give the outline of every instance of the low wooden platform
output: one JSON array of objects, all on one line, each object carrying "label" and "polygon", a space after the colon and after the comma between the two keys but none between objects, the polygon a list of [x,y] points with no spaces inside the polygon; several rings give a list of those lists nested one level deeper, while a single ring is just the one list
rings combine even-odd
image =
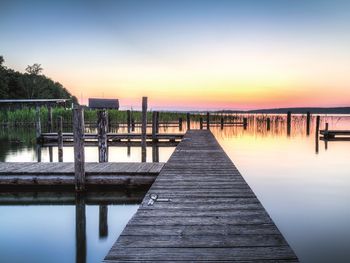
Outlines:
[{"label": "low wooden platform", "polygon": [[[75,184],[74,171],[74,163],[30,163],[32,162],[16,163],[0,163],[0,185],[33,186],[46,186],[63,185],[72,186]],[[123,186],[131,186],[138,187],[151,185],[164,165],[163,163],[85,163],[86,179],[86,184],[92,186],[114,185]]]},{"label": "low wooden platform", "polygon": [[248,185],[218,143],[210,131],[204,130],[192,130],[187,132],[149,190],[141,205],[105,258],[104,262],[204,262],[299,262],[296,256]]},{"label": "low wooden platform", "polygon": [[333,140],[333,141],[337,140],[339,141],[344,140],[344,141],[350,138],[350,131],[348,130],[320,130],[320,134],[323,135],[323,140]]},{"label": "low wooden platform", "polygon": [[[134,140],[141,141],[141,134],[139,133],[107,133],[107,141],[111,141]],[[177,133],[169,134],[171,133],[168,133],[164,134],[156,134],[155,137],[156,140],[160,140],[173,141],[180,140],[183,138],[183,134]],[[50,142],[54,141],[57,142],[58,137],[57,133],[42,133],[40,139],[39,137],[39,141],[44,142]],[[90,141],[94,140],[97,141],[99,135],[91,133],[85,133],[84,137],[86,141]],[[63,137],[63,141],[73,141],[73,133],[64,133],[62,135]],[[153,139],[152,134],[146,134],[146,138],[147,140],[151,140]]]}]

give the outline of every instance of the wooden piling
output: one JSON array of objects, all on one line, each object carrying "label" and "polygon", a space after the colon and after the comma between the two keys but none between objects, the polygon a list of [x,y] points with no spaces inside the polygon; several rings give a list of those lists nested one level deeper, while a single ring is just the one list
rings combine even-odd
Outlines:
[{"label": "wooden piling", "polygon": [[85,202],[84,197],[77,193],[76,198],[76,250],[76,262],[79,263],[86,263],[86,213]]},{"label": "wooden piling", "polygon": [[141,139],[141,145],[142,149],[141,154],[141,158],[142,162],[146,162],[146,139],[147,121],[147,97],[143,97],[142,100],[142,120]]},{"label": "wooden piling", "polygon": [[135,131],[135,120],[133,116],[131,116],[131,131]]},{"label": "wooden piling", "polygon": [[207,130],[211,129],[210,128],[210,114],[211,113],[207,112],[206,117],[207,126]]},{"label": "wooden piling", "polygon": [[248,121],[248,120],[245,116],[243,119],[243,127],[245,131],[247,129]]},{"label": "wooden piling", "polygon": [[152,146],[152,162],[159,162],[159,148],[157,144],[155,143],[153,143]]},{"label": "wooden piling", "polygon": [[84,116],[82,106],[76,105],[73,109],[73,124],[74,146],[74,152],[75,174],[75,185],[76,191],[85,191],[85,165],[84,142]]},{"label": "wooden piling", "polygon": [[202,131],[203,127],[203,119],[201,116],[199,120],[200,124],[200,128]]},{"label": "wooden piling", "polygon": [[156,134],[160,133],[159,132],[159,113],[157,110],[156,115],[156,127],[155,125],[156,130]]},{"label": "wooden piling", "polygon": [[154,143],[156,140],[156,136],[157,130],[156,125],[157,127],[157,120],[156,122],[157,117],[157,113],[156,112],[152,112],[152,139]]},{"label": "wooden piling", "polygon": [[223,130],[224,126],[224,117],[221,117],[221,130]]},{"label": "wooden piling", "polygon": [[108,206],[106,205],[100,205],[99,208],[99,237],[102,238],[106,238],[108,235]]},{"label": "wooden piling", "polygon": [[291,132],[291,113],[289,110],[287,113],[287,135],[290,136]]},{"label": "wooden piling", "polygon": [[62,116],[59,116],[58,119],[58,160],[59,162],[63,162],[63,130],[63,121]]},{"label": "wooden piling", "polygon": [[127,133],[130,133],[131,131],[131,111],[129,110],[126,111],[127,115]]},{"label": "wooden piling", "polygon": [[317,116],[316,119],[316,124],[315,137],[316,153],[320,152],[319,151],[319,132],[320,120],[320,116]]},{"label": "wooden piling", "polygon": [[108,119],[108,114],[106,110],[99,110],[97,114],[98,114],[98,144],[99,158],[99,162],[108,162],[108,150],[107,139]]},{"label": "wooden piling", "polygon": [[310,112],[307,112],[306,119],[306,134],[309,135],[310,135],[310,128],[311,116]]},{"label": "wooden piling", "polygon": [[183,121],[181,117],[179,117],[179,131],[182,131],[183,123]]},{"label": "wooden piling", "polygon": [[187,130],[190,130],[190,113],[187,113],[186,116],[187,126]]},{"label": "wooden piling", "polygon": [[270,118],[267,118],[267,131],[271,131],[270,130],[271,121]]},{"label": "wooden piling", "polygon": [[37,104],[36,109],[36,126],[35,124],[36,132],[36,139],[39,140],[41,136],[41,127],[40,112],[40,108]]}]

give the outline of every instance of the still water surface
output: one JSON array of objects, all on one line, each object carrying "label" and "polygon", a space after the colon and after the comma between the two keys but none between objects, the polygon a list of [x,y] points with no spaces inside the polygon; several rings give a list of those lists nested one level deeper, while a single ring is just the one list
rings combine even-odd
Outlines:
[{"label": "still water surface", "polygon": [[[350,262],[350,190],[349,141],[328,142],[326,150],[324,141],[320,141],[318,151],[316,146],[313,123],[310,136],[306,136],[305,116],[293,116],[293,126],[290,136],[288,136],[284,117],[274,116],[279,121],[271,123],[271,129],[267,132],[266,123],[262,119],[266,117],[261,115],[250,118],[247,130],[240,127],[225,127],[222,131],[219,126],[210,128],[221,145],[247,181],[302,262]],[[34,205],[26,206],[0,205],[0,262],[76,262],[75,236],[75,205]],[[108,205],[108,237],[99,238],[99,207],[95,205],[86,205],[87,262],[99,262],[106,254],[128,221],[137,209],[138,204]],[[2,130],[1,135],[0,161],[37,161],[36,149],[26,138],[32,136],[27,132]],[[141,149],[134,147],[128,152],[126,147],[111,147],[109,154],[110,161],[141,161]],[[321,124],[321,129],[327,121],[331,129],[350,129],[350,116],[323,116]],[[159,161],[166,162],[175,147],[163,148],[159,149]],[[87,161],[97,161],[97,149],[93,147],[86,148]],[[64,161],[72,161],[73,148],[64,147]],[[43,161],[49,161],[49,150],[43,146],[41,153]],[[147,161],[152,161],[152,147],[147,149]],[[166,132],[180,132],[175,128],[168,128]],[[53,151],[54,161],[56,161],[57,150],[54,146]],[[193,124],[196,128],[199,124]]]}]

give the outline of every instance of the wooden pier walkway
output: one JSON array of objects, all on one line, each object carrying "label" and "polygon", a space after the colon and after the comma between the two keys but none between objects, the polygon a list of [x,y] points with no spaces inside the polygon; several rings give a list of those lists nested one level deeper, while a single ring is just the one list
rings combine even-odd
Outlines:
[{"label": "wooden pier walkway", "polygon": [[[0,162],[0,186],[74,186],[75,182],[74,171],[74,163],[44,163],[22,162],[16,162],[6,163]],[[101,163],[85,163],[86,179],[86,184],[92,186],[114,185],[138,187],[151,185],[164,165],[164,163],[115,163],[111,162]]]},{"label": "wooden pier walkway", "polygon": [[122,233],[105,258],[103,262],[179,262],[208,261],[216,262],[220,261],[233,262],[298,262],[297,258],[253,192],[218,143],[210,131],[204,130],[192,130],[187,132],[149,190],[136,214],[131,219]]}]

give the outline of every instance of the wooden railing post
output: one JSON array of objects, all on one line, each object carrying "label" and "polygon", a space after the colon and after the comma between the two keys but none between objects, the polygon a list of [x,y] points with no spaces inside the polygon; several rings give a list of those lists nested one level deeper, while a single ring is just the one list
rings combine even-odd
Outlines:
[{"label": "wooden railing post", "polygon": [[75,177],[75,187],[76,191],[85,191],[85,165],[84,142],[84,115],[82,107],[77,104],[73,109],[73,124],[74,146],[74,155]]},{"label": "wooden railing post", "polygon": [[179,117],[179,131],[182,131],[183,122],[182,117]]},{"label": "wooden railing post", "polygon": [[49,133],[53,132],[53,128],[52,115],[52,108],[50,105],[48,108],[48,131]]},{"label": "wooden railing post", "polygon": [[156,122],[157,117],[157,113],[156,112],[152,112],[152,139],[154,143],[156,140],[156,136],[157,130],[156,125],[157,127],[157,120]]},{"label": "wooden railing post", "polygon": [[156,130],[156,134],[160,133],[159,132],[159,113],[157,110],[156,115],[156,127],[155,125]]},{"label": "wooden railing post", "polygon": [[203,119],[201,116],[199,120],[200,124],[200,128],[202,131],[203,127]]},{"label": "wooden railing post", "polygon": [[58,160],[59,162],[63,162],[63,121],[62,116],[59,116],[58,119]]},{"label": "wooden railing post", "polygon": [[190,113],[187,113],[186,116],[187,126],[187,130],[190,130]]},{"label": "wooden railing post", "polygon": [[107,139],[108,119],[108,114],[106,110],[99,110],[98,113],[98,142],[99,158],[99,162],[108,162],[108,150]]},{"label": "wooden railing post", "polygon": [[221,130],[223,130],[224,126],[224,117],[221,117]]},{"label": "wooden railing post", "polygon": [[210,114],[208,111],[206,115],[207,126],[207,130],[211,129],[210,128]]},{"label": "wooden railing post", "polygon": [[40,139],[41,135],[41,126],[40,111],[40,107],[38,104],[36,107],[36,122],[35,126],[36,130],[36,137],[37,141]]},{"label": "wooden railing post", "polygon": [[131,114],[130,110],[127,110],[126,114],[127,112],[127,133],[130,133],[131,131]]},{"label": "wooden railing post", "polygon": [[243,127],[245,131],[247,129],[248,121],[247,117],[244,117],[243,120]]},{"label": "wooden railing post", "polygon": [[141,158],[142,162],[146,162],[146,141],[147,123],[147,97],[143,97],[142,100],[142,121],[141,138],[142,155]]}]

